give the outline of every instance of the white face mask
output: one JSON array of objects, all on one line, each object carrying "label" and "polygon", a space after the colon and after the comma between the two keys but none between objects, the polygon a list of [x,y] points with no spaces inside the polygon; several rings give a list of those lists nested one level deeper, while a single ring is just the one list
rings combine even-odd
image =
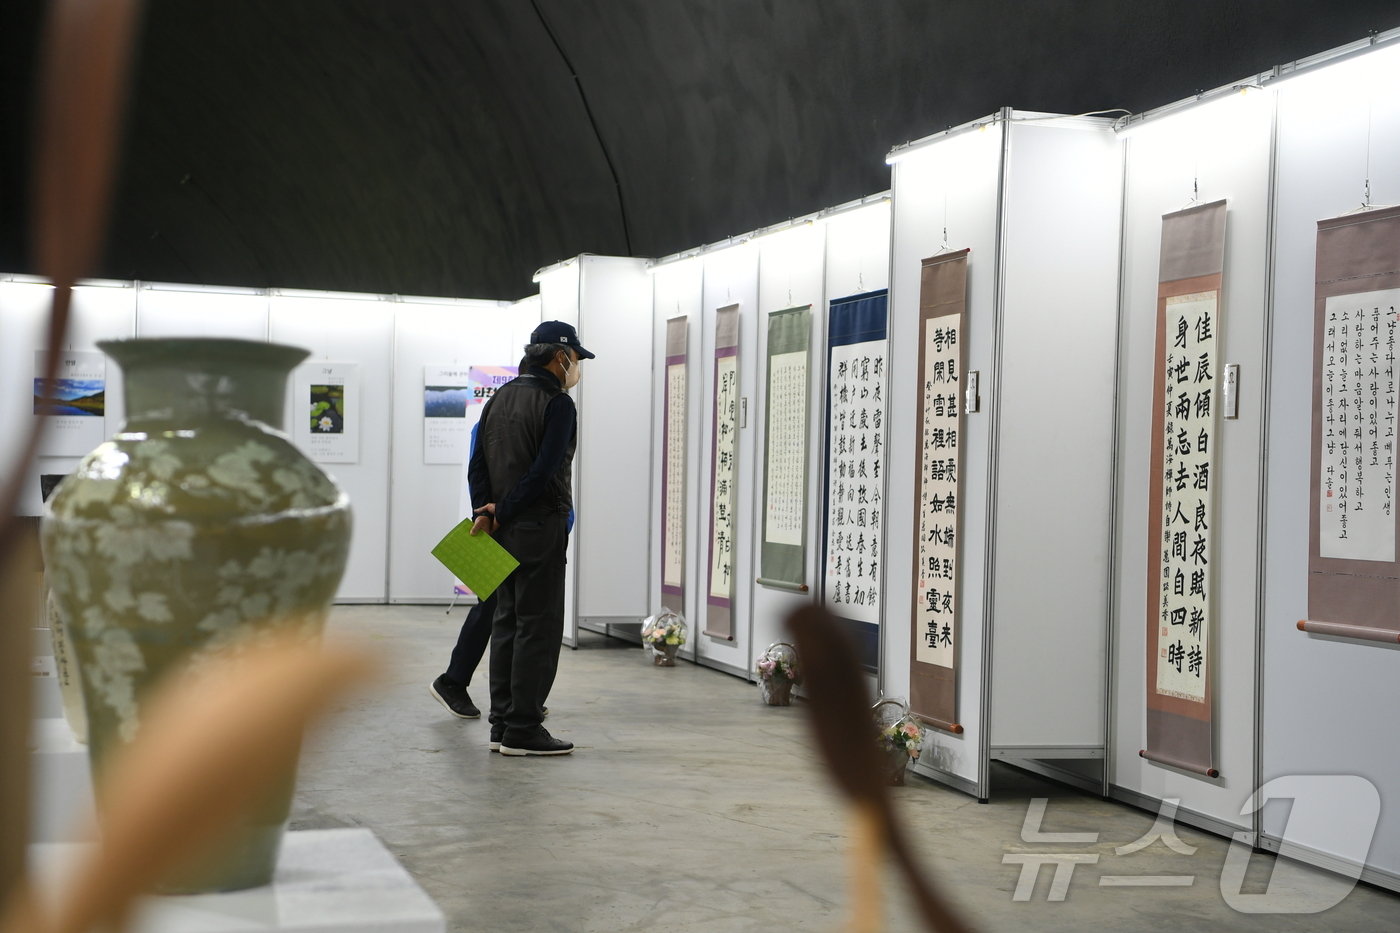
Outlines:
[{"label": "white face mask", "polygon": [[581,377],[581,361],[573,361],[571,366],[566,354],[566,359],[564,364],[565,374],[563,386],[567,390],[571,389],[579,384]]}]

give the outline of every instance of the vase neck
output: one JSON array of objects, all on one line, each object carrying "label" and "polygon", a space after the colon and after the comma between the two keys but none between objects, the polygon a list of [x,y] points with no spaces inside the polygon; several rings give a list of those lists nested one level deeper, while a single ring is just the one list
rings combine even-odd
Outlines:
[{"label": "vase neck", "polygon": [[212,418],[251,419],[280,430],[284,423],[286,382],[290,371],[309,354],[297,348],[238,340],[206,339],[147,339],[106,342],[99,345],[123,368],[126,415],[128,423],[156,421],[167,423],[198,422]]}]

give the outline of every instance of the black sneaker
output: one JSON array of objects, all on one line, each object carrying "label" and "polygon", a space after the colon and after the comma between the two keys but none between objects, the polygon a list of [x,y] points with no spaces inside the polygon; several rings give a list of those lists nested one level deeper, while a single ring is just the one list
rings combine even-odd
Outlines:
[{"label": "black sneaker", "polygon": [[489,744],[490,751],[495,752],[500,752],[505,726],[501,725],[493,725],[491,728]]},{"label": "black sneaker", "polygon": [[570,754],[574,748],[573,743],[555,738],[541,726],[533,729],[504,736],[499,751],[503,756],[551,756]]},{"label": "black sneaker", "polygon": [[464,719],[480,719],[480,711],[471,701],[464,687],[459,686],[447,679],[446,675],[441,675],[430,685],[429,693],[456,717]]}]

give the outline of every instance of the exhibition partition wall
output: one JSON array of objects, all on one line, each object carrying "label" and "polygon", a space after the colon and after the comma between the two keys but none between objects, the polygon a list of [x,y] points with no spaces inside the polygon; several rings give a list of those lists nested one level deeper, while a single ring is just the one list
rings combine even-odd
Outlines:
[{"label": "exhibition partition wall", "polygon": [[[661,259],[651,266],[655,323],[655,437],[665,437],[667,397],[679,370],[663,371],[676,346],[684,346],[685,405],[685,447],[676,449],[675,475],[683,476],[684,498],[671,497],[670,512],[660,497],[674,487],[665,457],[658,458],[653,474],[654,574],[666,574],[665,527],[670,520],[682,521],[683,583],[678,594],[663,592],[661,580],[653,580],[652,605],[659,608],[664,598],[677,599],[693,633],[681,656],[752,680],[754,658],[770,644],[789,639],[783,624],[791,610],[821,598],[826,471],[824,417],[827,389],[827,321],[829,300],[882,290],[888,284],[889,195],[879,194],[727,241]],[[716,323],[722,312],[736,316],[739,440],[735,479],[734,591],[730,599],[733,639],[703,633],[711,595],[715,405]],[[775,545],[762,520],[770,504],[766,491],[772,443],[766,427],[774,416],[770,402],[771,356],[784,354],[790,367],[795,352],[805,358],[806,397],[784,401],[786,444],[801,445],[800,458],[788,466],[806,471],[801,517],[801,560],[783,569],[791,579],[764,579],[761,554]],[[769,341],[775,323],[801,317],[806,348]],[[799,546],[790,539],[778,547],[796,554]]]},{"label": "exhibition partition wall", "polygon": [[[1148,808],[1167,798],[1179,799],[1178,818],[1225,834],[1253,826],[1240,807],[1252,786],[1256,762],[1256,616],[1260,506],[1273,102],[1270,93],[1233,93],[1203,104],[1136,118],[1124,132],[1125,167],[1118,398],[1113,617],[1114,621],[1111,793]],[[1224,400],[1215,388],[1230,366],[1239,366],[1233,413],[1220,411]],[[1171,445],[1165,442],[1163,417],[1174,424]],[[1183,394],[1192,404],[1189,418],[1177,405]],[[1204,385],[1206,410],[1196,404]]]},{"label": "exhibition partition wall", "polygon": [[[747,241],[705,255],[702,288],[702,322],[696,351],[702,376],[695,386],[705,405],[697,431],[701,436],[699,497],[700,555],[697,614],[688,617],[695,642],[698,662],[746,677],[752,653],[753,583],[757,569],[754,547],[759,459],[753,428],[759,410],[755,406],[755,389],[761,374],[757,301],[759,252],[756,244]],[[733,486],[730,491],[736,510],[727,520],[713,513],[718,471],[724,468],[719,456],[727,441],[716,432],[724,421],[714,405],[721,388],[717,381],[732,369],[735,379],[737,437],[733,445]],[[709,612],[727,612],[730,621],[729,638],[703,635]],[[731,585],[728,596],[720,595],[713,578],[717,557],[730,563]],[[731,318],[735,326],[732,338],[737,355],[729,356],[730,335],[719,325]],[[717,533],[728,526],[733,537],[720,542]],[[728,546],[728,555],[716,550]]]},{"label": "exhibition partition wall", "polygon": [[657,456],[653,440],[653,345],[652,282],[644,260],[585,255],[539,271],[541,319],[566,321],[577,326],[582,343],[598,357],[583,364],[581,384],[572,392],[578,406],[579,432],[574,479],[576,522],[571,538],[566,583],[565,643],[576,646],[579,626],[606,633],[609,626],[634,626],[650,612],[651,543],[657,534],[652,521],[652,469]]},{"label": "exhibition partition wall", "polygon": [[[67,372],[100,387],[103,415],[72,413],[51,420],[33,480],[24,490],[23,514],[39,515],[42,479],[54,480],[74,469],[80,457],[116,430],[122,419],[121,372],[96,350],[96,341],[137,337],[222,337],[282,342],[307,348],[312,354],[289,380],[285,427],[292,440],[340,482],[352,499],[355,526],[348,569],[337,595],[337,602],[447,602],[454,598],[453,579],[428,553],[435,542],[463,516],[461,418],[426,418],[425,387],[460,369],[463,391],[469,392],[472,372],[485,367],[513,367],[540,314],[538,298],[514,303],[147,283],[94,282],[76,288],[66,353],[73,358]],[[13,438],[30,423],[32,384],[52,290],[39,280],[11,277],[0,283],[0,371],[9,384],[0,401],[0,432]]]},{"label": "exhibition partition wall", "polygon": [[448,602],[454,598],[453,575],[428,554],[432,547],[462,519],[463,463],[469,453],[470,431],[460,405],[435,406],[435,400],[471,394],[474,370],[515,366],[538,319],[529,305],[477,300],[406,298],[394,302],[393,422],[390,493],[389,600],[396,603]]},{"label": "exhibition partition wall", "polygon": [[[827,218],[824,275],[827,313],[818,316],[821,329],[813,333],[821,361],[820,402],[814,417],[814,431],[824,442],[816,453],[818,466],[816,580],[813,587],[819,600],[846,622],[862,646],[862,662],[878,670],[884,575],[873,563],[889,552],[878,531],[889,514],[883,503],[873,500],[876,489],[883,500],[885,451],[889,436],[888,301],[891,201],[882,194],[855,210],[843,211]],[[847,450],[843,456],[840,435],[846,434]],[[870,536],[862,550],[861,532]],[[855,556],[857,566],[852,570],[848,558]],[[841,424],[842,410],[849,420]]]},{"label": "exhibition partition wall", "polygon": [[[38,516],[42,503],[40,478],[64,476],[76,466],[81,456],[116,430],[124,416],[121,371],[97,351],[97,341],[132,337],[136,329],[136,290],[131,283],[103,283],[80,286],[74,290],[66,352],[76,365],[81,364],[91,373],[94,367],[100,372],[93,381],[104,381],[105,414],[57,418],[42,442],[33,482],[26,483],[20,503],[20,514]],[[52,287],[35,281],[0,281],[0,395],[0,437],[21,438],[34,419],[34,381],[38,376],[39,352],[46,344],[46,330]],[[19,453],[12,447],[0,454],[7,475]]]},{"label": "exhibition partition wall", "polygon": [[[394,305],[378,296],[275,290],[270,295],[270,340],[312,349],[312,356],[294,372],[288,386],[287,429],[296,443],[337,480],[350,496],[355,521],[349,560],[337,599],[342,602],[384,602],[387,597],[391,430],[391,380],[394,338]],[[331,407],[320,408],[320,399]]]},{"label": "exhibition partition wall", "polygon": [[[1325,602],[1313,607],[1316,549],[1310,545],[1310,526],[1327,518],[1327,501],[1310,482],[1311,465],[1326,454],[1308,429],[1314,415],[1314,390],[1326,390],[1327,372],[1317,372],[1320,354],[1340,336],[1323,332],[1320,344],[1314,324],[1319,308],[1329,314],[1327,295],[1344,295],[1371,319],[1362,335],[1366,357],[1362,386],[1367,390],[1365,453],[1356,487],[1374,486],[1365,507],[1383,519],[1379,534],[1393,543],[1395,515],[1386,515],[1382,499],[1393,475],[1395,390],[1390,374],[1376,373],[1379,393],[1370,391],[1372,340],[1380,342],[1378,368],[1390,369],[1392,335],[1396,332],[1395,294],[1362,294],[1395,288],[1400,248],[1392,212],[1388,222],[1374,222],[1386,212],[1357,210],[1362,205],[1400,205],[1400,46],[1395,32],[1341,51],[1367,54],[1332,64],[1333,54],[1299,64],[1288,80],[1276,83],[1277,130],[1271,359],[1268,406],[1266,557],[1262,590],[1263,636],[1259,783],[1274,782],[1262,814],[1260,846],[1343,871],[1365,864],[1364,879],[1400,890],[1400,762],[1383,713],[1400,705],[1396,645],[1299,631],[1298,622],[1342,622]],[[1350,259],[1379,258],[1352,279],[1324,254],[1325,238],[1344,230]],[[1380,553],[1353,562],[1374,577],[1393,576]],[[1393,624],[1400,611],[1392,595],[1371,604]],[[1370,415],[1377,414],[1378,437],[1370,434]],[[1299,780],[1316,782],[1311,793]],[[1372,456],[1371,443],[1384,445]]]},{"label": "exhibition partition wall", "polygon": [[[892,559],[886,564],[881,683],[884,694],[910,698],[934,731],[915,769],[987,800],[990,759],[1002,758],[1097,787],[1104,750],[1107,570],[1121,157],[1108,121],[1009,111],[894,150],[892,271],[890,290],[890,395],[886,545]],[[956,298],[945,281],[926,294],[920,283],[931,270],[957,267],[966,288],[959,327],[920,312]],[[955,723],[921,704],[910,670],[937,672],[951,688]],[[942,366],[947,391],[927,395]],[[915,552],[938,564],[915,566]],[[918,470],[930,481],[916,492]]]},{"label": "exhibition partition wall", "polygon": [[[825,297],[824,282],[826,221],[809,221],[756,238],[753,242],[759,256],[755,338],[751,351],[756,363],[756,378],[745,393],[751,398],[749,424],[754,441],[755,469],[741,483],[745,506],[752,502],[753,527],[750,548],[756,560],[750,575],[738,582],[750,585],[752,626],[749,651],[737,661],[751,677],[756,658],[769,644],[792,641],[783,624],[793,610],[811,602],[818,592],[820,547],[821,413],[825,382]],[[774,398],[774,387],[783,392],[782,358],[792,381],[783,398]],[[787,497],[780,492],[784,472],[789,476]],[[782,520],[783,498],[788,498],[789,521]],[[785,523],[791,533],[784,535],[780,529]]]},{"label": "exhibition partition wall", "polygon": [[653,437],[665,440],[665,447],[655,466],[651,484],[654,533],[652,537],[649,605],[653,613],[665,605],[678,611],[691,626],[691,635],[678,654],[695,661],[699,638],[695,624],[700,617],[696,600],[705,580],[701,564],[709,555],[702,547],[697,516],[703,513],[699,472],[702,412],[707,408],[700,394],[702,377],[700,356],[704,259],[696,257],[652,266],[653,360],[667,362],[667,366],[656,370],[659,389],[654,389]]}]

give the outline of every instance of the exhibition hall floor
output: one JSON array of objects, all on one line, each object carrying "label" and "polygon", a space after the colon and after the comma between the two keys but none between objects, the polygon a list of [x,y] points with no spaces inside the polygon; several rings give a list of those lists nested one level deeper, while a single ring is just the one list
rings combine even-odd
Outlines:
[{"label": "exhibition hall floor", "polygon": [[[449,931],[836,931],[847,927],[846,808],[822,772],[808,736],[804,707],[763,708],[756,688],[732,676],[684,663],[673,669],[654,668],[638,647],[584,632],[581,649],[564,651],[547,726],[578,745],[575,755],[557,758],[504,758],[488,751],[486,721],[457,721],[427,694],[427,685],[443,669],[465,609],[446,616],[442,607],[337,607],[329,633],[366,640],[386,661],[387,675],[375,692],[360,695],[308,742],[293,817],[293,829],[363,826],[374,831],[445,912]],[[915,839],[929,871],[954,898],[975,930],[1174,930],[1371,931],[1394,927],[1400,898],[1364,885],[1323,915],[1246,915],[1227,907],[1219,883],[1227,841],[1183,826],[1177,832],[1195,854],[1176,854],[1159,841],[1132,855],[1113,851],[1148,834],[1155,816],[1001,767],[990,805],[911,775],[909,786],[893,789],[897,811]],[[1044,866],[1027,900],[1016,897],[1022,855],[1081,855],[1062,901],[1050,901],[1052,866]],[[1023,843],[1022,825],[1033,798],[1049,798],[1041,832],[1098,833],[1098,842]],[[892,871],[886,871],[886,930],[918,930]],[[1243,892],[1263,892],[1273,860],[1255,855]],[[1173,876],[1170,887],[1125,887],[1107,876]],[[1333,877],[1306,870],[1305,885],[1335,884]],[[486,703],[484,670],[471,693],[480,706]]]}]

